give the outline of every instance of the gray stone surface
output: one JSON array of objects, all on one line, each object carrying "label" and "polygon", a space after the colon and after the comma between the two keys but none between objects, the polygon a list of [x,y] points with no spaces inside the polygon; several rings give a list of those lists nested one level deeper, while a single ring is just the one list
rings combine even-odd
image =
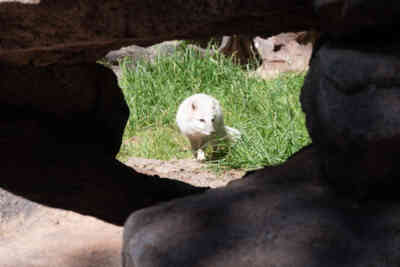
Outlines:
[{"label": "gray stone surface", "polygon": [[39,205],[35,203],[14,195],[0,188],[0,224],[3,225],[13,220],[20,220],[22,221],[28,218],[33,213],[38,206]]}]

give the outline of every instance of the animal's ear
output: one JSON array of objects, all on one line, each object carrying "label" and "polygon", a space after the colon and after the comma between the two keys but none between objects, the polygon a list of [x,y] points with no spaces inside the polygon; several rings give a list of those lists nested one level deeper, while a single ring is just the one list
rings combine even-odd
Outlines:
[{"label": "animal's ear", "polygon": [[193,111],[197,110],[196,109],[196,106],[193,102],[191,106]]}]

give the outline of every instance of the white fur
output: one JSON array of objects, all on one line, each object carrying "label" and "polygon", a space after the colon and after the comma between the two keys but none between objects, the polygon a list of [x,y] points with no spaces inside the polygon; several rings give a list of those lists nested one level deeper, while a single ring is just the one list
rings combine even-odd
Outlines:
[{"label": "white fur", "polygon": [[203,148],[209,143],[215,145],[215,141],[225,137],[235,140],[239,139],[241,135],[238,130],[230,127],[224,126],[224,122],[222,109],[218,101],[214,98],[205,94],[195,94],[185,99],[180,105],[177,112],[176,121],[181,133],[187,137],[190,141],[193,154],[197,160],[205,160],[205,155]]}]

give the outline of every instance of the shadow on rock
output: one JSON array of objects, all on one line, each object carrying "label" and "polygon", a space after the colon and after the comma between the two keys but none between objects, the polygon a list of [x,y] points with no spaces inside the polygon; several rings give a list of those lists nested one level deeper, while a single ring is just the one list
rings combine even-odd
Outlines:
[{"label": "shadow on rock", "polygon": [[282,165],[250,173],[244,179],[233,182],[225,188],[213,189],[204,194],[180,199],[134,213],[125,224],[123,248],[123,267],[154,266],[276,266],[338,267],[342,266],[398,266],[400,262],[400,238],[398,222],[400,214],[400,206],[383,202],[359,203],[353,200],[339,197],[330,189],[317,181],[320,174],[319,163],[313,146],[302,150]]}]

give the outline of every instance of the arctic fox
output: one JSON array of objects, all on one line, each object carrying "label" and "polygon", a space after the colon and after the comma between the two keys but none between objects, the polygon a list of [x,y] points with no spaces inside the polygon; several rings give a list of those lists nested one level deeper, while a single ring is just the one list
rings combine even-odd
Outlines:
[{"label": "arctic fox", "polygon": [[191,96],[185,99],[180,105],[177,112],[176,120],[178,127],[183,135],[184,135],[189,139],[194,157],[198,160],[205,160],[205,154],[203,149],[207,144],[211,144],[214,149],[218,141],[227,137],[231,140],[235,141],[241,137],[241,133],[236,129],[224,125],[224,122],[222,109],[218,101],[214,98],[208,95],[200,93]]}]

